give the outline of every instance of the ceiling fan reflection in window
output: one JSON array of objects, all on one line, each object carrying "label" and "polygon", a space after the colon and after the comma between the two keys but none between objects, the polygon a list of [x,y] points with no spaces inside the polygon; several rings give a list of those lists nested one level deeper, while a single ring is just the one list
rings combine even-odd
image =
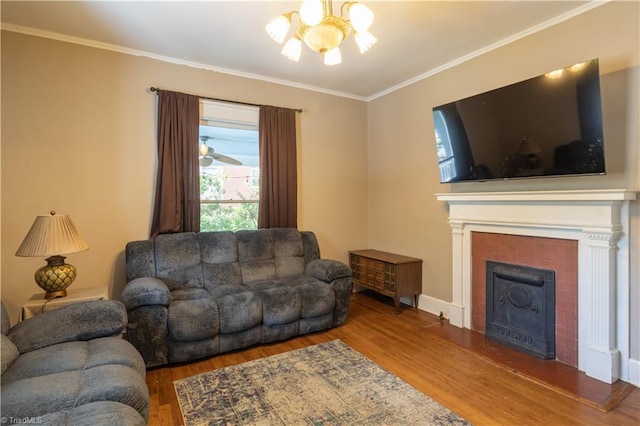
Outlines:
[{"label": "ceiling fan reflection in window", "polygon": [[200,167],[207,167],[211,165],[214,160],[234,165],[242,165],[242,162],[234,158],[221,154],[217,153],[212,147],[207,144],[207,141],[214,139],[209,136],[200,136],[201,144],[199,148],[200,154],[199,161]]}]

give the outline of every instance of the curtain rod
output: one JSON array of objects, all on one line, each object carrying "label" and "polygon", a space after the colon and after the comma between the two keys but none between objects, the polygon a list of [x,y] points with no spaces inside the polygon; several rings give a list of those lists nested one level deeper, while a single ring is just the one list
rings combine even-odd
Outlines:
[{"label": "curtain rod", "polygon": [[[245,102],[228,100],[226,99],[207,97],[201,96],[197,96],[202,99],[206,99],[207,100],[224,102],[233,103],[250,106],[260,107],[264,105],[258,104]],[[160,90],[162,90],[161,89],[154,87],[150,87],[150,91],[152,92],[156,92]],[[302,114],[303,110],[298,108],[293,110]]]}]

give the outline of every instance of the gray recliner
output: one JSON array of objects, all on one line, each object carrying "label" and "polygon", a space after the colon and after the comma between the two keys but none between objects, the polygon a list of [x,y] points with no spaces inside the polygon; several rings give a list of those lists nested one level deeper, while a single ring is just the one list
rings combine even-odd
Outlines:
[{"label": "gray recliner", "polygon": [[160,235],[152,240],[134,241],[127,244],[126,251],[127,284],[121,294],[121,300],[128,309],[128,338],[144,356],[147,367],[187,361],[258,344],[272,342],[341,325],[346,319],[352,285],[350,268],[340,261],[321,259],[316,236],[311,232],[301,232],[291,227],[230,232],[177,233]]},{"label": "gray recliner", "polygon": [[131,344],[121,337],[127,322],[125,309],[121,302],[105,300],[75,303],[20,322],[10,329],[9,320],[5,307],[1,305],[2,320],[1,349],[2,372],[1,381],[1,412],[3,423],[28,423],[50,425],[145,425],[148,418],[149,406],[149,395],[145,380],[145,367],[142,357]]}]

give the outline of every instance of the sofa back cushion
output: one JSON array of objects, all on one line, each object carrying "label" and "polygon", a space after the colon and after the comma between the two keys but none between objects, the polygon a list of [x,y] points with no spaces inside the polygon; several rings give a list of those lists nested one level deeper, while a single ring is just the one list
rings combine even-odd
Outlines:
[{"label": "sofa back cushion", "polygon": [[290,228],[275,228],[271,230],[274,246],[274,254],[276,273],[276,277],[279,278],[300,275],[304,273],[305,269],[304,247],[301,234],[296,229]]},{"label": "sofa back cushion", "polygon": [[243,284],[299,275],[303,274],[305,269],[305,248],[301,234],[296,228],[272,228],[270,229],[248,230],[236,232],[238,244],[238,252]]},{"label": "sofa back cushion", "polygon": [[186,232],[185,233],[163,234],[157,236],[154,241],[155,253],[156,277],[165,282],[170,290],[190,288],[203,288],[203,281],[201,259],[201,251],[198,237],[198,233]]},{"label": "sofa back cushion", "polygon": [[154,240],[133,241],[128,243],[126,251],[126,265],[128,282],[140,277],[155,277],[165,282],[170,290],[205,287],[209,290],[221,285],[237,285],[294,276],[303,274],[307,263],[320,257],[317,239],[311,231],[301,232],[294,228],[271,228],[269,229],[188,233],[160,234]]},{"label": "sofa back cushion", "polygon": [[236,232],[239,259],[243,283],[249,283],[259,281],[274,279],[276,275],[275,274],[274,247],[272,235],[270,229],[261,229],[257,230],[244,230]]},{"label": "sofa back cushion", "polygon": [[214,288],[223,285],[233,284],[237,285],[242,284],[242,277],[238,257],[238,247],[236,235],[232,232],[223,231],[221,232],[203,232],[199,234],[199,241],[201,253],[204,285],[206,289],[210,291]]}]

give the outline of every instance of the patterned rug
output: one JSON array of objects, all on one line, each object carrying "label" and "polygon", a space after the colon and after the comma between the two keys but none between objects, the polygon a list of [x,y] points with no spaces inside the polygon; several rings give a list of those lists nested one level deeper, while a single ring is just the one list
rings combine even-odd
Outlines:
[{"label": "patterned rug", "polygon": [[329,342],[228,367],[175,381],[174,385],[186,425],[436,425],[469,425],[465,420],[400,379],[384,370],[339,340]]}]

